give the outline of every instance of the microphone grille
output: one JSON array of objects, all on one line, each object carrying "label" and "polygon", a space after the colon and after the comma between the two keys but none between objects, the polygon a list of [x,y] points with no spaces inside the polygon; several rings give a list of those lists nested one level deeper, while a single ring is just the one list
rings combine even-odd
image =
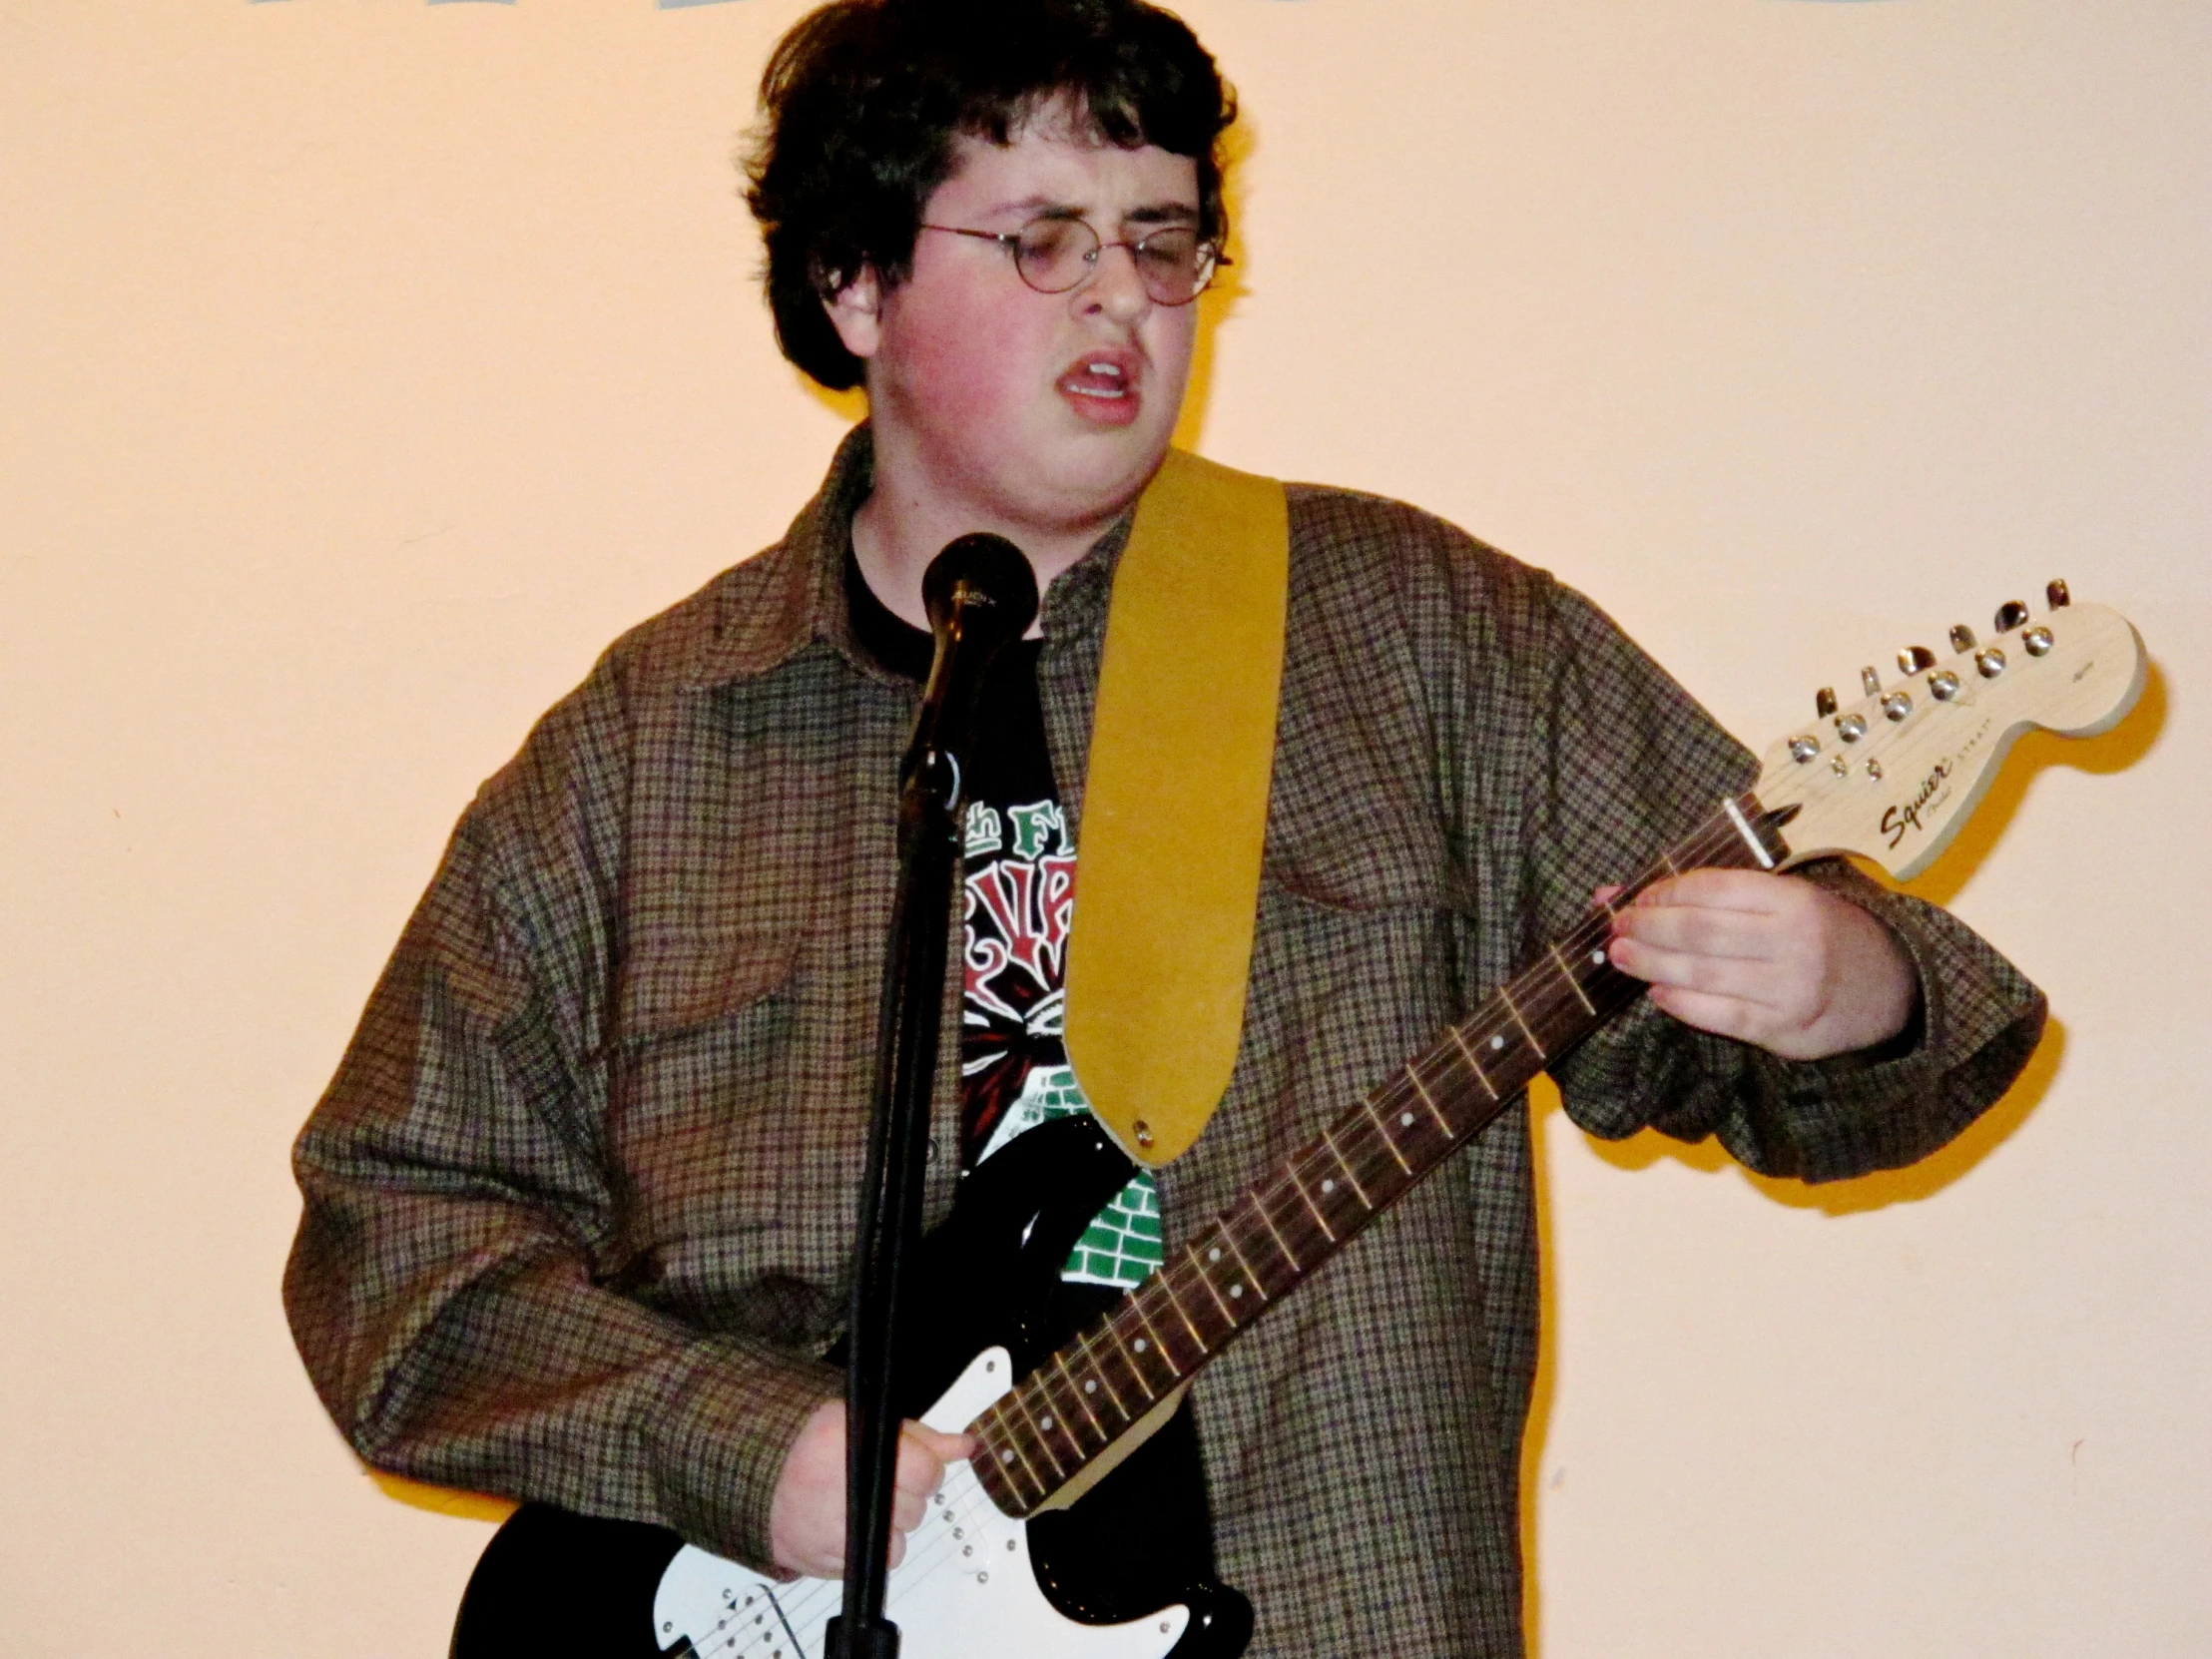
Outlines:
[{"label": "microphone grille", "polygon": [[1011,640],[1025,633],[1035,616],[1039,601],[1033,571],[1024,554],[1007,538],[987,532],[973,532],[953,540],[932,560],[923,577],[922,596],[933,630],[943,631],[957,609],[967,616],[966,627]]}]

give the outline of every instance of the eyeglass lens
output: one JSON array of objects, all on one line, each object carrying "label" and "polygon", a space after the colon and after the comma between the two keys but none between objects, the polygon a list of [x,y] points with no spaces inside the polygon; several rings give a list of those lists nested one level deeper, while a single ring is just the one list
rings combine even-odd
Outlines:
[{"label": "eyeglass lens", "polygon": [[[1017,273],[1029,286],[1046,293],[1064,292],[1084,281],[1096,267],[1103,243],[1092,228],[1080,220],[1041,219],[1021,228],[1014,246]],[[1201,242],[1195,229],[1177,226],[1160,228],[1127,245],[1144,287],[1156,302],[1172,305],[1189,301],[1209,283],[1217,261],[1213,246]]]}]

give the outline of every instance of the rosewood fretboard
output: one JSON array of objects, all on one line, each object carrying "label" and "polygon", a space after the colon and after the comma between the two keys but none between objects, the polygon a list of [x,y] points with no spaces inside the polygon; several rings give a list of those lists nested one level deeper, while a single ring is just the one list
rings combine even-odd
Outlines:
[{"label": "rosewood fretboard", "polygon": [[1788,855],[1775,833],[1790,813],[1767,814],[1749,793],[1724,803],[1712,820],[1484,1000],[1460,1023],[1244,1193],[1111,1312],[1053,1354],[969,1426],[979,1441],[973,1465],[997,1507],[1015,1517],[1031,1514],[1221,1351],[1268,1307],[1287,1296],[1371,1222],[1486,1125],[1544,1066],[1641,993],[1644,984],[1612,967],[1606,954],[1612,910],[1658,879],[1696,867],[1773,865]]}]

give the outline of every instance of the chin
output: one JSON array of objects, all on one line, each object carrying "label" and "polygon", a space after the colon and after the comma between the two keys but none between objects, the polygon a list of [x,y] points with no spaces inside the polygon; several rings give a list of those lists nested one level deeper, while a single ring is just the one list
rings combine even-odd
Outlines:
[{"label": "chin", "polygon": [[[1049,473],[1069,496],[1081,496],[1093,503],[1096,514],[1110,516],[1132,501],[1157,469],[1168,446],[1171,433],[1126,431],[1097,435],[1061,458]],[[1109,441],[1099,442],[1096,437],[1107,437]]]}]

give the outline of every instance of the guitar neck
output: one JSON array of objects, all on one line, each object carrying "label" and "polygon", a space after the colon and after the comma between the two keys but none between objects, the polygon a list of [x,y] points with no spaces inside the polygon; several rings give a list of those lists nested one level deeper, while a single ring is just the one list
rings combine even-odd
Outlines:
[{"label": "guitar neck", "polygon": [[1696,867],[1772,867],[1788,855],[1774,833],[1788,814],[1767,814],[1750,793],[1725,802],[1710,821],[1487,997],[1468,1016],[1241,1196],[1111,1312],[1053,1355],[972,1423],[977,1474],[999,1508],[1018,1517],[1034,1512],[1214,1358],[1268,1307],[1292,1293],[1368,1225],[1478,1132],[1552,1060],[1641,993],[1644,983],[1613,968],[1607,954],[1612,911],[1658,879]]}]

